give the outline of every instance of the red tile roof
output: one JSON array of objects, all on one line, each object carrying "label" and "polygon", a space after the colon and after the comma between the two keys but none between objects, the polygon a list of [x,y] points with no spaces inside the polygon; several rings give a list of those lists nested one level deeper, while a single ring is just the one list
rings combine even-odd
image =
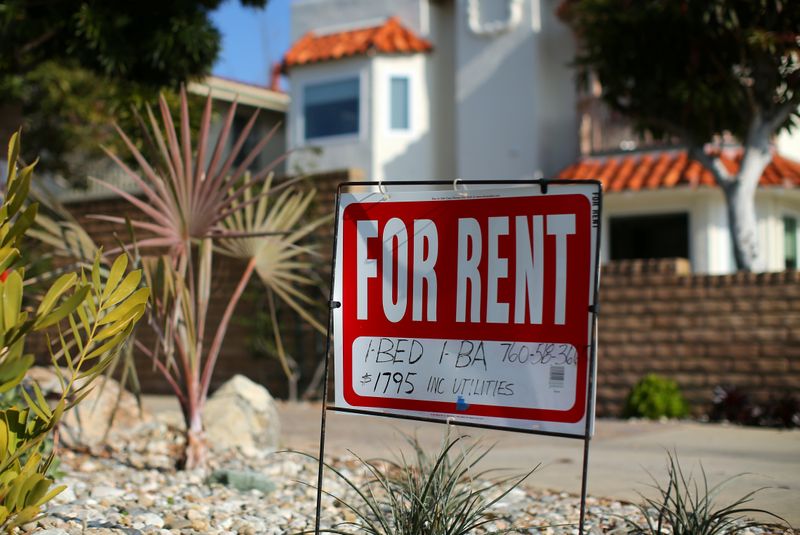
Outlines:
[{"label": "red tile roof", "polygon": [[[685,186],[716,186],[712,174],[697,161],[689,158],[686,150],[674,149],[586,157],[560,172],[557,178],[572,179],[598,179],[603,183],[604,191],[634,191]],[[774,153],[773,158],[764,171],[760,180],[760,186],[800,187],[800,163],[793,161]],[[743,150],[722,152],[722,161],[729,171],[736,172],[741,164]]]},{"label": "red tile roof", "polygon": [[317,35],[313,32],[308,32],[292,45],[284,56],[283,65],[284,72],[295,66],[367,54],[371,51],[389,54],[406,54],[432,51],[432,46],[430,42],[417,36],[414,32],[403,26],[396,17],[390,17],[383,25],[322,35]]}]

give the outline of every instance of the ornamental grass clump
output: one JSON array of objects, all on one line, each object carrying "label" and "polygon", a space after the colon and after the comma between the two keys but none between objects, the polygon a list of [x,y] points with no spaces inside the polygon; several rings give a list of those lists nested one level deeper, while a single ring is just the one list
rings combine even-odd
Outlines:
[{"label": "ornamental grass clump", "polygon": [[718,494],[728,483],[744,474],[731,477],[711,487],[701,464],[700,468],[701,476],[699,481],[690,473],[686,475],[674,454],[668,453],[668,478],[665,486],[654,480],[655,498],[649,498],[642,495],[644,501],[638,507],[645,522],[639,522],[625,517],[631,535],[660,535],[664,533],[675,535],[730,535],[747,532],[754,527],[766,528],[779,527],[775,523],[771,524],[749,518],[752,514],[763,514],[785,523],[784,519],[766,510],[747,506],[761,489],[757,489],[727,503],[717,503]]},{"label": "ornamental grass clump", "polygon": [[[56,459],[56,448],[45,446],[63,414],[84,399],[109,367],[116,361],[120,349],[143,314],[150,290],[140,286],[141,271],[127,272],[128,257],[121,254],[107,270],[101,266],[101,255],[97,254],[88,269],[61,274],[43,296],[33,299],[24,293],[32,287],[24,283],[26,269],[21,249],[24,237],[37,217],[38,204],[27,202],[34,165],[18,168],[19,134],[14,134],[9,144],[7,179],[0,214],[0,394],[19,388],[22,400],[12,398],[0,411],[0,530],[7,533],[37,517],[45,504],[63,490],[64,486],[54,486],[54,479],[48,474]],[[35,360],[34,355],[25,353],[26,336],[34,332],[42,333],[47,337],[49,355],[60,386],[55,401],[47,401],[36,382],[20,386]]]},{"label": "ornamental grass clump", "polygon": [[[373,535],[457,535],[473,533],[496,518],[490,509],[532,474],[538,466],[522,476],[497,477],[498,470],[476,470],[476,466],[492,448],[480,448],[478,443],[464,444],[465,436],[452,439],[448,436],[434,455],[428,454],[415,437],[405,437],[415,455],[410,463],[402,453],[398,461],[382,459],[370,461],[357,457],[362,468],[368,472],[370,479],[364,486],[338,469],[326,464],[356,495],[353,501],[324,492],[335,498],[356,516],[356,520],[340,522],[320,531],[331,533],[353,533],[349,529]],[[515,528],[508,528],[494,533],[511,533]]]},{"label": "ornamental grass clump", "polygon": [[[127,226],[140,237],[121,246],[140,255],[146,282],[154,290],[146,318],[158,341],[150,347],[137,339],[135,346],[150,358],[155,368],[163,375],[181,405],[186,431],[185,452],[181,464],[185,469],[206,468],[208,449],[202,419],[213,375],[233,313],[253,274],[265,285],[272,318],[275,314],[276,297],[323,334],[326,328],[310,313],[315,303],[303,290],[313,285],[308,258],[314,252],[302,243],[314,230],[331,219],[327,216],[308,221],[304,219],[316,192],[298,188],[302,177],[275,183],[274,170],[287,156],[283,155],[252,174],[249,169],[278,130],[278,124],[246,153],[242,151],[255,125],[259,111],[255,111],[237,137],[231,135],[237,104],[231,104],[216,135],[212,123],[212,98],[208,95],[196,133],[191,127],[187,94],[181,89],[177,125],[163,95],[159,102],[160,120],[149,106],[143,125],[143,150],[123,132],[117,129],[139,170],[134,169],[109,150],[108,155],[136,185],[142,195],[136,196],[108,182],[94,179],[136,207],[141,214],[130,220],[115,214],[99,214],[96,219]],[[221,255],[240,260],[237,285],[226,297],[222,317],[213,321],[209,319],[212,284],[215,280],[215,258]],[[277,322],[272,322],[278,355],[287,376],[292,374],[283,349]],[[66,240],[51,239],[63,243],[62,250],[80,259],[81,247],[70,247]]]}]

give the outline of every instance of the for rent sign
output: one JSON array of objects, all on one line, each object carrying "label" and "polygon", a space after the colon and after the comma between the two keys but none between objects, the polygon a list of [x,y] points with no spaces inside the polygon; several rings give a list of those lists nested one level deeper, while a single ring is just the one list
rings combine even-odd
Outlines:
[{"label": "for rent sign", "polygon": [[594,303],[599,186],[593,184],[551,185],[546,195],[536,186],[470,190],[469,195],[438,191],[396,192],[387,197],[377,193],[341,193],[339,205],[334,299],[342,304],[334,312],[334,342],[336,407],[371,412],[584,436],[587,413],[588,378],[592,339],[590,305]]}]

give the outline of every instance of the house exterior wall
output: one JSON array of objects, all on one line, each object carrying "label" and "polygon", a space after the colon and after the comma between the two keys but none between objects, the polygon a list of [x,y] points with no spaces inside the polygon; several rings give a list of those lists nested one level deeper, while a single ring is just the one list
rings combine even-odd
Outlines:
[{"label": "house exterior wall", "polygon": [[[256,122],[250,134],[250,138],[256,143],[268,135],[272,128],[279,125],[271,140],[264,149],[260,151],[250,168],[254,170],[261,170],[286,153],[286,136],[285,113],[261,109]],[[240,105],[236,112],[242,121],[248,121],[255,111],[252,107]],[[217,103],[216,108],[220,113],[227,113],[229,106],[225,103]],[[275,168],[276,174],[282,174],[286,172],[285,162],[278,164]],[[230,151],[234,146],[236,142],[232,132],[229,138],[226,151]],[[211,135],[217,134],[222,125],[218,123],[213,126]],[[246,148],[241,152],[246,155]]]},{"label": "house exterior wall", "polygon": [[455,136],[457,103],[454,98],[456,78],[456,46],[454,34],[458,22],[455,14],[456,8],[452,2],[439,2],[430,5],[431,34],[430,39],[435,45],[434,53],[427,55],[426,71],[430,90],[431,115],[430,124],[433,150],[435,154],[435,167],[432,174],[438,179],[447,180],[457,177],[456,146],[457,141]]},{"label": "house exterior wall", "polygon": [[[426,68],[426,57],[422,54],[399,56],[377,56],[372,61],[372,134],[371,138],[372,152],[372,163],[371,176],[375,179],[391,180],[434,179],[436,166],[434,144],[431,130],[430,81],[428,77],[429,72]],[[390,125],[391,104],[390,99],[390,80],[391,76],[404,76],[409,78],[409,129],[401,131],[391,130]]]},{"label": "house exterior wall", "polygon": [[[486,2],[456,1],[455,6],[456,116],[454,126],[457,156],[457,177],[465,179],[497,178],[502,179],[521,179],[544,175],[551,176],[571,163],[578,154],[577,135],[578,130],[574,76],[568,64],[572,60],[574,51],[573,38],[566,26],[555,17],[556,2],[548,0],[527,0],[521,2],[522,12],[520,22],[506,32],[489,35],[476,35],[468,23],[470,6],[492,6]],[[479,10],[478,18],[489,21],[508,18],[507,9]]]},{"label": "house exterior wall", "polygon": [[776,146],[778,151],[782,154],[797,161],[800,161],[800,134],[796,128],[791,132],[783,131],[776,137]]},{"label": "house exterior wall", "polygon": [[321,34],[342,31],[355,27],[361,27],[382,23],[390,16],[398,16],[405,26],[424,37],[429,33],[429,0],[293,0],[291,7],[291,42],[295,41],[310,31]]},{"label": "house exterior wall", "polygon": [[[305,149],[291,153],[288,166],[290,173],[304,173],[345,168],[359,168],[368,173],[373,172],[372,122],[373,64],[369,58],[353,58],[334,62],[296,67],[291,70],[290,104],[288,122],[288,140],[290,149]],[[306,85],[339,80],[356,76],[359,80],[359,134],[336,136],[306,140],[304,130],[303,92]]]},{"label": "house exterior wall", "polygon": [[785,265],[784,218],[788,216],[800,220],[800,191],[778,188],[762,192],[762,196],[767,207],[768,219],[760,229],[759,239],[764,243],[770,243],[767,271],[776,271],[784,269]]}]

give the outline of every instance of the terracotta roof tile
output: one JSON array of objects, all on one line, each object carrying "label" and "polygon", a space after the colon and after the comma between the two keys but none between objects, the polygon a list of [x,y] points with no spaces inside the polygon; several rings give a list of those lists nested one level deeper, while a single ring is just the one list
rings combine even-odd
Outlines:
[{"label": "terracotta roof tile", "polygon": [[[562,171],[557,177],[572,179],[599,179],[606,191],[638,191],[644,189],[671,188],[682,186],[716,186],[712,173],[698,162],[689,158],[686,150],[666,149],[643,152],[585,157]],[[800,187],[800,164],[775,153],[771,161],[763,173],[759,183],[763,186]],[[731,173],[738,171],[742,158],[742,150],[722,155],[722,162]]]},{"label": "terracotta roof tile", "polygon": [[622,159],[618,168],[615,174],[615,190],[618,183],[621,186],[629,182],[635,172],[636,168],[636,164],[630,159],[625,158]]},{"label": "terracotta roof tile", "polygon": [[601,167],[597,172],[599,180],[609,189],[613,188],[613,182],[616,175],[619,159],[609,159],[605,166]]},{"label": "terracotta roof tile", "polygon": [[638,166],[636,166],[635,170],[629,180],[629,188],[633,190],[640,190],[645,180],[649,175],[653,168],[654,164],[654,158],[650,155],[645,155],[640,161]]},{"label": "terracotta roof tile", "polygon": [[673,155],[667,153],[660,155],[660,156],[654,170],[645,182],[647,189],[654,189],[662,186],[662,180],[664,176],[670,168],[673,162]]},{"label": "terracotta roof tile", "polygon": [[307,33],[294,43],[284,56],[282,67],[284,72],[295,66],[326,61],[330,61],[353,56],[365,55],[371,51],[388,54],[403,54],[429,52],[433,48],[430,42],[417,36],[414,32],[402,25],[396,17],[390,17],[383,25],[321,35],[311,32]]},{"label": "terracotta roof tile", "polygon": [[692,160],[686,167],[684,174],[690,185],[695,186],[699,185],[702,179],[702,175],[705,170],[699,162]]},{"label": "terracotta roof tile", "polygon": [[601,165],[600,162],[584,162],[582,166],[581,172],[589,173],[591,176],[595,176],[597,172]]},{"label": "terracotta roof tile", "polygon": [[674,187],[681,179],[685,177],[685,172],[688,166],[688,158],[686,152],[681,152],[672,160],[672,164],[666,173],[660,180],[659,187]]}]

